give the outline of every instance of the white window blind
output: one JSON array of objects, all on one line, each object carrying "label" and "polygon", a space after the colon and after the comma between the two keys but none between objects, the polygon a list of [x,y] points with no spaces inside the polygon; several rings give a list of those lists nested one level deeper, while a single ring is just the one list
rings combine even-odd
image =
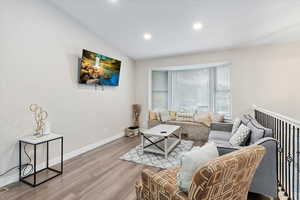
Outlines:
[{"label": "white window blind", "polygon": [[220,67],[216,67],[215,70],[216,75],[215,84],[215,95],[214,112],[221,113],[225,114],[228,117],[232,116],[231,115],[231,99],[230,80],[230,67],[226,66],[222,66]]},{"label": "white window blind", "polygon": [[222,65],[220,66],[188,70],[152,71],[152,109],[165,109],[186,112],[205,112],[210,111],[225,114],[226,118],[231,118],[231,101],[230,78],[230,65]]},{"label": "white window blind", "polygon": [[160,110],[169,108],[168,107],[168,72],[166,71],[153,71],[152,74],[152,108],[155,109],[160,109]]},{"label": "white window blind", "polygon": [[170,106],[171,110],[190,112],[197,110],[202,111],[209,111],[210,105],[210,73],[209,69],[200,69],[198,70],[187,70],[177,71],[171,72],[172,76],[172,86],[171,97],[172,101]]}]

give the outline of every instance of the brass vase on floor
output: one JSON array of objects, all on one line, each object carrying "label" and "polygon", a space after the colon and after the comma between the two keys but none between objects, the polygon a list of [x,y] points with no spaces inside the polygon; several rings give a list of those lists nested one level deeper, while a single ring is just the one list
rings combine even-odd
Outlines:
[{"label": "brass vase on floor", "polygon": [[139,119],[141,111],[141,105],[137,104],[134,104],[132,107],[132,126],[127,128],[126,128],[125,132],[125,136],[129,137],[133,137],[138,135],[139,133]]}]

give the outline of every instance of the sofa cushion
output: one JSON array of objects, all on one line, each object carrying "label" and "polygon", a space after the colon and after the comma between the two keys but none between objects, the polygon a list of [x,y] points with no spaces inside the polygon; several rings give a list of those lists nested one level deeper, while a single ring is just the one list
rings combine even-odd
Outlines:
[{"label": "sofa cushion", "polygon": [[209,140],[209,142],[214,142],[217,146],[218,147],[234,147],[229,143],[229,139],[228,141],[217,139],[213,139],[215,140]]},{"label": "sofa cushion", "polygon": [[223,123],[225,119],[225,115],[223,114],[214,113],[210,113],[211,118],[212,122],[214,122]]},{"label": "sofa cushion", "polygon": [[226,141],[228,142],[231,137],[231,132],[219,131],[211,130],[209,134],[209,140],[217,140]]},{"label": "sofa cushion", "polygon": [[168,122],[167,120],[167,124],[171,124],[176,125],[183,127],[188,126],[201,126],[201,124],[199,123],[194,122],[182,121],[173,120],[169,120]]},{"label": "sofa cushion", "polygon": [[211,115],[208,113],[196,113],[194,116],[194,122],[203,123],[207,126],[210,127],[210,126],[212,122]]},{"label": "sofa cushion", "polygon": [[162,111],[158,113],[160,114],[159,115],[162,122],[166,122],[166,121],[170,120],[170,116],[168,111]]},{"label": "sofa cushion", "polygon": [[256,126],[252,120],[247,124],[247,127],[249,127],[251,131],[250,136],[250,144],[253,144],[260,139],[264,137],[265,133],[265,130],[263,128],[259,127]]},{"label": "sofa cushion", "polygon": [[179,187],[182,191],[188,192],[193,176],[197,169],[201,167],[207,163],[207,162],[216,158],[219,156],[218,151],[216,146],[213,142],[209,142],[204,145],[205,146],[199,147],[195,147],[190,151],[182,154],[180,159],[181,167],[178,173],[177,174],[177,183]]},{"label": "sofa cushion", "polygon": [[247,140],[249,136],[250,130],[250,128],[242,124],[242,126],[241,124],[235,134],[233,134],[229,141],[229,143],[233,145],[234,146],[239,146],[244,145]]}]

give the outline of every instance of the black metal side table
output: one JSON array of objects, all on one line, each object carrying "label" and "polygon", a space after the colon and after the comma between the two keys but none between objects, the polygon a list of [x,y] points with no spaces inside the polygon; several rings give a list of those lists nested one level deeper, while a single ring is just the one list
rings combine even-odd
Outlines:
[{"label": "black metal side table", "polygon": [[[35,187],[48,181],[62,174],[63,172],[63,136],[55,134],[50,134],[41,137],[31,136],[25,136],[19,139],[19,180],[24,183],[33,187]],[[33,146],[34,153],[33,160],[33,173],[26,176],[22,176],[22,143],[23,145],[28,144]],[[55,140],[60,140],[61,144],[61,155],[60,170],[57,170],[49,166],[49,143]],[[47,148],[46,155],[46,167],[42,169],[37,170],[37,146],[42,144],[46,144]],[[54,173],[52,176],[40,181],[39,183],[37,180],[37,175],[46,170],[48,170]],[[33,176],[33,180],[31,182],[27,179],[32,179]]]}]

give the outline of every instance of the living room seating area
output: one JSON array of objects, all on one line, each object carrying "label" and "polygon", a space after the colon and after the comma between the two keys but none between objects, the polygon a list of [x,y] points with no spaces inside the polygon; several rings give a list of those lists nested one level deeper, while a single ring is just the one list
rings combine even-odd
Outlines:
[{"label": "living room seating area", "polygon": [[215,113],[215,114],[210,112],[200,113],[181,112],[169,111],[149,111],[148,128],[151,128],[159,124],[164,124],[177,125],[182,127],[182,132],[187,138],[200,143],[201,144],[205,143],[208,139],[209,132],[211,124],[215,122],[225,122],[224,115]]},{"label": "living room seating area", "polygon": [[300,200],[300,96],[299,92],[300,56],[300,3],[296,0],[257,0],[245,1],[231,0],[223,1],[201,0],[81,0],[0,0],[0,9],[0,200]]},{"label": "living room seating area", "polygon": [[[259,145],[263,146],[267,149],[266,154],[263,159],[256,172],[251,185],[250,191],[268,196],[277,197],[277,162],[276,158],[277,150],[277,141],[273,136],[273,130],[262,126],[254,117],[254,112],[252,114],[244,114],[237,118],[232,122],[228,121],[224,122],[224,116],[220,115],[217,117],[218,121],[212,117],[213,113],[205,113],[197,114],[203,116],[196,121],[195,118],[195,114],[189,113],[185,114],[180,113],[179,116],[183,114],[186,118],[178,117],[176,116],[176,112],[169,112],[169,117],[161,119],[164,112],[157,112],[149,111],[149,127],[159,124],[175,124],[183,127],[183,133],[187,134],[187,138],[196,142],[194,145],[201,146],[207,142],[214,142],[216,145],[220,156],[239,150],[247,146],[254,146]],[[229,141],[241,124],[248,126],[250,130],[249,134],[241,144],[233,145]],[[171,120],[172,115],[177,117]],[[190,127],[195,127],[195,129],[188,128]],[[266,181],[271,184],[265,184]]]},{"label": "living room seating area", "polygon": [[[220,155],[224,155],[240,149],[246,146],[253,146],[260,145],[266,147],[266,153],[256,172],[251,186],[250,191],[257,193],[264,194],[268,196],[276,197],[278,188],[277,187],[277,164],[276,157],[278,140],[274,139],[272,129],[266,128],[261,125],[250,115],[242,115],[240,120],[239,118],[235,119],[240,123],[250,127],[251,131],[250,136],[246,140],[242,146],[233,146],[229,141],[234,133],[232,123],[213,123],[209,135],[209,141],[214,141],[217,145]],[[266,181],[270,184],[265,184]]]}]

